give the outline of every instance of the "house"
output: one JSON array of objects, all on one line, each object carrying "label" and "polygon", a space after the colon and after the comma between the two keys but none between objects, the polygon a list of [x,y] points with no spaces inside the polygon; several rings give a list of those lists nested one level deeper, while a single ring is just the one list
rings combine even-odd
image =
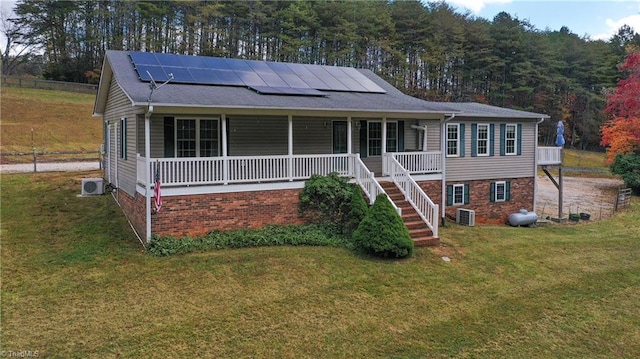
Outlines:
[{"label": "house", "polygon": [[[387,193],[418,244],[437,244],[439,222],[447,216],[455,217],[461,209],[475,211],[475,220],[480,223],[504,223],[510,214],[522,209],[535,210],[536,166],[558,162],[560,152],[555,148],[538,148],[537,141],[538,125],[548,116],[473,103],[442,103],[425,101],[405,95],[369,70],[340,67],[139,52],[107,51],[105,58],[93,115],[103,118],[105,156],[104,179],[115,189],[114,196],[138,234],[148,242],[152,234],[182,236],[203,234],[215,229],[259,228],[268,224],[294,224],[303,222],[297,211],[298,195],[311,174],[339,173],[360,186],[371,202],[380,193]],[[156,175],[161,183],[162,208],[157,212],[153,203]]]}]

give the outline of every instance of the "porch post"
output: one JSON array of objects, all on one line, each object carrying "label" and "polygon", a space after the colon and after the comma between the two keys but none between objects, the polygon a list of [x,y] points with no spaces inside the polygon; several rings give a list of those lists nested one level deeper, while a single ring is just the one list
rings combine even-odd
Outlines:
[{"label": "porch post", "polygon": [[228,148],[227,141],[228,141],[226,128],[227,126],[226,114],[221,114],[221,122],[222,142],[222,146],[223,168],[223,184],[228,184],[228,157],[227,159],[228,153]]},{"label": "porch post", "polygon": [[151,148],[150,143],[150,117],[153,112],[153,106],[149,105],[146,113],[145,114],[145,130],[144,134],[145,138],[145,174],[146,208],[146,240],[147,244],[150,241],[151,237],[152,222],[151,221],[151,196],[152,192],[150,187],[153,182],[151,176],[152,176],[150,168],[151,159],[150,158],[151,153],[150,152]]},{"label": "porch post", "polygon": [[382,121],[382,142],[381,147],[382,169],[382,174],[385,175],[387,174],[386,161],[386,152],[387,130],[387,118],[383,116]]},{"label": "porch post", "polygon": [[293,117],[292,115],[288,115],[288,167],[288,171],[289,181],[293,181]]},{"label": "porch post", "polygon": [[[350,156],[353,152],[352,137],[352,120],[351,116],[347,116],[347,152]],[[352,175],[354,174],[353,166],[353,158],[349,157],[349,174]]]}]

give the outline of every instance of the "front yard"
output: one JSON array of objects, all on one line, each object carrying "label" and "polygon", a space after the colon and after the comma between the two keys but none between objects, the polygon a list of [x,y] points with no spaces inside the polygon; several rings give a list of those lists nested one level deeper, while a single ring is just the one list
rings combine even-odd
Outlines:
[{"label": "front yard", "polygon": [[[2,259],[1,351],[5,353],[31,351],[47,358],[149,358],[196,357],[315,358],[522,357],[531,358],[640,357],[640,202],[634,197],[631,208],[609,219],[588,224],[518,228],[500,226],[460,227],[452,224],[441,228],[442,248],[418,248],[412,258],[400,261],[382,261],[359,256],[346,249],[325,247],[273,247],[227,250],[161,258],[145,254],[111,196],[79,198],[80,178],[93,175],[85,173],[66,174],[2,175],[1,239]],[[451,258],[451,263],[440,259],[445,255]]]}]

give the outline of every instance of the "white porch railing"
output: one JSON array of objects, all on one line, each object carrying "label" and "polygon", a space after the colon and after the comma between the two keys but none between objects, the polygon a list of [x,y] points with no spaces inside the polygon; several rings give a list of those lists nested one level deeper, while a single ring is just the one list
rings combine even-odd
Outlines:
[{"label": "white porch railing", "polygon": [[434,237],[438,237],[438,224],[439,206],[433,202],[411,176],[409,170],[405,169],[393,154],[387,154],[385,161],[387,164],[387,169],[392,180],[398,187],[404,195],[406,200],[409,202],[432,232]]},{"label": "white porch railing", "polygon": [[538,147],[538,165],[556,165],[562,163],[562,147]]},{"label": "white porch railing", "polygon": [[[355,157],[354,173],[355,181],[363,190],[369,199],[372,205],[376,198],[379,194],[386,194],[386,193],[380,184],[376,180],[373,172],[369,171],[367,167],[362,161],[359,156]],[[387,198],[398,214],[402,215],[401,208],[397,207],[393,202],[387,195]]]},{"label": "white porch railing", "polygon": [[[303,180],[309,178],[313,174],[326,175],[333,172],[349,177],[353,177],[353,160],[358,155],[348,154],[307,155],[251,156],[215,157],[180,158],[151,158],[150,165],[151,181],[157,170],[163,186],[183,186],[258,182]],[[138,155],[137,160],[137,181],[143,185],[147,183],[146,159]]]},{"label": "white porch railing", "polygon": [[438,150],[433,152],[410,152],[388,153],[399,162],[401,166],[412,174],[440,173],[442,170],[442,153]]}]

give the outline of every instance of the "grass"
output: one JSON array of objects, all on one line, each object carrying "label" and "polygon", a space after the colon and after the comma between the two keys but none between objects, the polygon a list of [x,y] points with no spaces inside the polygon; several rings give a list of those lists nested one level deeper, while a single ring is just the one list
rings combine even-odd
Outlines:
[{"label": "grass", "polygon": [[[111,196],[79,198],[80,178],[94,173],[2,175],[2,229],[1,351],[37,350],[41,357],[64,358],[146,357],[151,358],[205,357],[306,358],[450,358],[640,358],[640,230],[640,204],[635,197],[631,207],[610,220],[588,224],[518,228],[499,226],[465,227],[450,225],[440,230],[444,247],[433,249],[418,248],[412,258],[399,261],[384,261],[361,257],[346,249],[326,247],[269,247],[225,250],[161,258],[145,254]],[[449,264],[440,259],[443,254],[453,259]]]},{"label": "grass", "polygon": [[[0,125],[2,140],[0,144],[0,152],[32,152],[32,131],[36,149],[41,152],[62,151],[89,151],[96,152],[102,140],[102,121],[92,117],[95,95],[70,92],[48,90],[2,87],[0,111],[2,118]],[[13,157],[6,159],[13,162],[31,161],[30,155],[19,158]]]}]

